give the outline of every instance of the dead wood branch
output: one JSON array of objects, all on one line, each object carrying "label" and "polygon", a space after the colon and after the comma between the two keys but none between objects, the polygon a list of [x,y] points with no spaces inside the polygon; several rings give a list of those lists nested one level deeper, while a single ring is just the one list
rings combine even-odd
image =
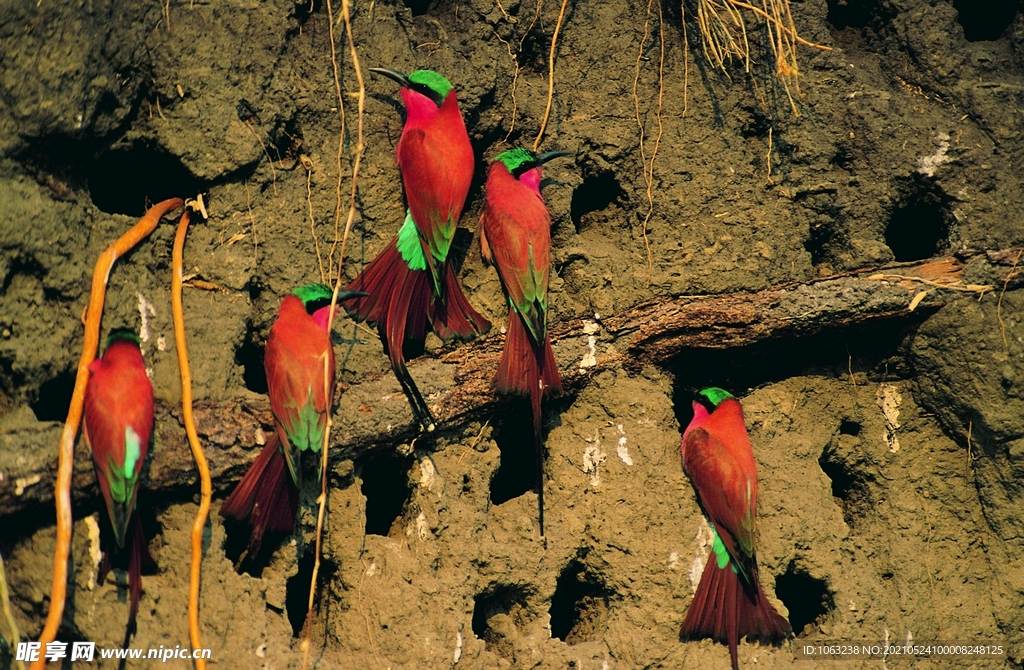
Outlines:
[{"label": "dead wood branch", "polygon": [[[599,371],[623,367],[632,370],[668,361],[682,349],[735,349],[770,340],[800,338],[860,325],[910,318],[909,304],[924,282],[930,290],[914,311],[915,318],[962,296],[964,290],[982,292],[963,280],[964,260],[941,258],[925,262],[866,269],[807,283],[788,285],[752,293],[656,298],[595,323],[576,319],[553,328],[552,341],[567,393],[576,393]],[[411,363],[443,431],[459,430],[504,404],[488,389],[501,354],[502,337],[495,336],[435,357],[425,357]],[[331,449],[333,463],[373,451],[412,440],[414,422],[398,384],[390,374],[370,376],[348,385],[337,406]],[[271,430],[269,404],[264,396],[250,394],[232,399],[195,402],[196,424],[207,449],[215,488],[222,493],[234,485],[257,454],[262,432]],[[0,517],[25,512],[51,515],[55,462],[51,447],[61,426],[41,423],[0,432]],[[142,486],[165,497],[195,492],[195,473],[178,406],[158,404],[154,445]],[[99,495],[88,452],[81,444],[76,452],[73,488],[76,505]],[[1009,260],[1017,255],[1016,249],[975,254],[971,261],[988,264],[1001,285],[1009,274]],[[1024,286],[1024,274],[1010,275],[1008,289]]]}]

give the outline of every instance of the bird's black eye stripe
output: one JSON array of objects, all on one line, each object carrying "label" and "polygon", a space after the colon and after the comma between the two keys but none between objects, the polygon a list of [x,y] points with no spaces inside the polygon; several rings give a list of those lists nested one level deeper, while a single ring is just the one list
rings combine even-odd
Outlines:
[{"label": "bird's black eye stripe", "polygon": [[330,305],[332,299],[328,298],[317,298],[317,299],[309,301],[305,304],[305,308],[308,314],[312,315],[319,310]]},{"label": "bird's black eye stripe", "polygon": [[713,413],[716,407],[714,403],[710,399],[705,396],[701,394],[694,395],[694,399],[698,402],[706,409],[709,414]]},{"label": "bird's black eye stripe", "polygon": [[440,97],[437,92],[432,89],[427,85],[414,82],[410,82],[409,88],[431,99],[439,107],[442,105],[443,101]]},{"label": "bird's black eye stripe", "polygon": [[513,176],[518,179],[521,175],[537,166],[537,163],[532,161],[528,161],[523,163],[514,170],[512,172]]}]

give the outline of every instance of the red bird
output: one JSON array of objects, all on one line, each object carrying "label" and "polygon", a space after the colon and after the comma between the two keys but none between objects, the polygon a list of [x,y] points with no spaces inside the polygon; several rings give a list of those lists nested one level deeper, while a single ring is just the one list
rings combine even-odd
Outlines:
[{"label": "red bird", "polygon": [[540,195],[541,165],[550,159],[569,154],[561,151],[536,155],[523,147],[502,152],[491,165],[486,184],[485,208],[482,216],[481,247],[485,262],[496,266],[503,289],[510,305],[504,351],[492,386],[497,392],[529,396],[532,409],[537,463],[537,482],[540,534],[544,536],[543,495],[543,434],[541,406],[543,397],[562,391],[561,380],[553,354],[547,329],[547,301],[550,267],[550,237],[551,219]]},{"label": "red bird", "polygon": [[[297,288],[283,300],[267,339],[264,361],[271,407],[275,422],[275,430],[258,457],[220,509],[221,516],[247,522],[252,527],[248,551],[253,555],[258,553],[266,531],[289,532],[293,529],[301,480],[299,453],[306,451],[318,453],[322,447],[333,395],[335,364],[334,351],[327,331],[332,290],[323,284],[311,284]],[[358,295],[342,291],[338,301]]]},{"label": "red bird", "polygon": [[[129,329],[116,329],[109,335],[104,355],[90,364],[84,402],[84,435],[92,453],[98,481],[104,498],[117,546],[116,554],[127,549],[128,561],[130,608],[126,639],[133,633],[142,589],[142,569],[153,565],[136,507],[136,501],[141,470],[147,454],[153,426],[154,398],[152,385],[147,375],[138,337]],[[109,551],[100,570],[101,583],[110,565]]]},{"label": "red bird", "polygon": [[774,643],[783,641],[791,632],[790,624],[777,613],[767,599],[758,580],[755,546],[756,542],[757,471],[740,403],[725,390],[713,387],[701,390],[693,404],[694,416],[684,433],[681,447],[683,467],[696,490],[699,503],[711,528],[713,537],[712,552],[680,631],[680,637],[686,639],[710,638],[728,644],[733,669],[738,670],[738,642],[741,637],[750,637]]},{"label": "red bird", "polygon": [[490,330],[490,323],[473,309],[463,293],[448,255],[474,172],[474,156],[453,86],[444,76],[429,70],[416,70],[407,76],[390,70],[375,68],[371,70],[401,83],[407,118],[396,151],[408,206],[406,219],[398,234],[347,288],[367,292],[367,297],[353,301],[345,307],[356,320],[375,323],[396,376],[402,386],[417,421],[429,432],[437,424],[407,369],[406,358],[420,354],[428,323],[441,339],[467,341]]}]

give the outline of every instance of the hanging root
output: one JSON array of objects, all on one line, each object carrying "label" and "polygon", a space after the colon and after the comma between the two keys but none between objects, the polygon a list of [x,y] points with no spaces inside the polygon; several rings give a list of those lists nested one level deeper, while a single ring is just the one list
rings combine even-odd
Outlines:
[{"label": "hanging root", "polygon": [[750,74],[751,58],[746,16],[753,15],[755,24],[764,25],[775,60],[775,73],[785,90],[794,114],[799,114],[792,93],[799,95],[797,49],[798,45],[829,51],[831,47],[810,42],[800,37],[797,33],[788,0],[761,0],[761,7],[738,0],[696,0],[697,22],[700,29],[704,54],[710,64],[727,75],[727,65],[734,59],[744,62],[745,73]]},{"label": "hanging root", "polygon": [[299,159],[303,167],[306,171],[307,181],[307,206],[310,223],[310,229],[314,244],[318,262],[318,266],[321,279],[321,283],[327,283],[328,279],[325,273],[321,251],[319,238],[316,232],[316,227],[311,197],[311,176],[313,169],[313,162],[307,155],[301,155]]},{"label": "hanging root", "polygon": [[[332,69],[340,121],[340,126],[336,156],[337,181],[336,186],[336,200],[334,216],[334,238],[328,258],[328,272],[332,271],[334,264],[334,254],[339,244],[340,225],[342,205],[342,190],[343,172],[342,163],[344,152],[344,140],[346,133],[346,113],[340,81],[339,68],[334,31],[335,21],[330,0],[327,0],[329,38],[330,42]],[[348,230],[346,227],[345,237],[347,240]],[[344,244],[342,244],[342,255],[344,252]],[[339,269],[341,266],[341,260],[339,260]],[[328,275],[328,280],[332,279]]]},{"label": "hanging root", "polygon": [[[644,33],[637,56],[633,90],[635,113],[640,135],[639,146],[648,202],[648,209],[642,224],[643,236],[647,260],[647,286],[649,287],[652,281],[653,265],[648,235],[648,225],[653,214],[653,187],[654,163],[663,133],[662,113],[664,94],[664,73],[665,51],[664,29],[662,8],[659,1],[659,33],[660,53],[658,78],[659,90],[656,117],[658,125],[658,133],[649,163],[646,158],[644,141],[645,129],[640,113],[640,102],[637,90],[640,76],[640,67],[649,32],[650,16],[653,0],[649,0],[647,7],[647,18],[644,25]],[[684,114],[685,112],[685,83],[684,85]]]},{"label": "hanging root", "polygon": [[[184,325],[182,299],[183,248],[191,216],[187,208],[182,216],[177,229],[172,254],[172,313],[177,355],[181,380],[182,413],[186,431],[200,477],[201,487],[201,496],[199,508],[191,530],[191,557],[188,608],[188,624],[191,644],[195,650],[202,647],[199,625],[199,601],[202,555],[202,539],[212,497],[212,485],[208,463],[199,440],[193,416],[191,376]],[[196,670],[206,670],[205,659],[198,657],[195,661]]]},{"label": "hanging root", "polygon": [[[49,612],[38,641],[44,645],[54,640],[63,616],[67,591],[68,563],[72,535],[71,484],[75,440],[82,417],[85,390],[89,375],[89,366],[95,358],[99,342],[99,334],[108,277],[116,261],[151,233],[164,215],[182,204],[182,199],[172,198],[151,207],[139,222],[105,250],[100,256],[94,269],[90,297],[86,312],[84,341],[68,415],[60,439],[57,479],[55,485],[57,532]],[[47,661],[42,657],[31,666],[36,669],[45,667]]]},{"label": "hanging root", "polygon": [[504,139],[506,144],[514,129],[516,121],[518,109],[516,95],[516,91],[520,69],[517,53],[513,53],[511,44],[497,33],[497,31],[493,31],[495,36],[500,42],[506,46],[509,55],[512,61],[514,69],[513,78],[511,86],[512,110],[512,117],[508,131]]},{"label": "hanging root", "polygon": [[1009,354],[1009,347],[1005,327],[1002,316],[1002,301],[1008,285],[1010,281],[1017,271],[1018,265],[1024,252],[1023,248],[1016,256],[1010,271],[1006,276],[1004,280],[1003,286],[997,301],[997,319],[999,324],[1005,351]]},{"label": "hanging root", "polygon": [[[513,105],[509,129],[504,139],[505,144],[509,140],[516,124],[518,107],[516,95],[519,75],[521,68],[519,61],[519,56],[522,52],[525,41],[539,17],[541,11],[543,0],[538,0],[533,19],[520,38],[517,51],[513,52],[511,44],[494,31],[495,37],[506,46],[514,67],[513,78],[510,91]],[[499,6],[506,18],[511,24],[517,21],[505,13],[499,2]]]},{"label": "hanging root", "polygon": [[[342,234],[327,329],[331,332],[343,277],[344,255],[356,212],[356,202],[358,178],[364,149],[363,125],[365,104],[365,83],[352,33],[350,0],[342,0],[341,18],[344,23],[353,69],[358,83],[357,104],[357,139],[352,166],[349,208],[343,235]],[[321,558],[323,531],[326,509],[330,434],[333,424],[332,413],[328,412],[327,425],[321,450],[321,471],[320,475],[321,491],[317,501],[318,505],[314,564],[312,574],[304,628],[305,632],[301,646],[303,653],[302,669],[307,669],[309,662],[313,609]],[[331,34],[331,49],[339,104],[344,125],[344,114],[339,82],[337,58],[332,27]],[[340,168],[343,133],[339,140],[338,164],[339,168],[338,197],[338,216],[336,220],[336,245],[337,241],[337,222],[340,217]],[[333,398],[333,389],[329,388],[329,378],[332,371],[327,369],[325,363],[324,380],[325,398]],[[326,0],[330,25],[334,24],[331,2]],[[333,269],[333,246],[330,260]]]},{"label": "hanging root", "polygon": [[549,56],[549,66],[548,89],[547,99],[545,111],[539,131],[533,145],[532,150],[536,152],[542,140],[549,117],[553,99],[554,77],[554,64],[557,45],[557,40],[563,23],[567,0],[563,0],[561,6],[555,29],[552,37],[552,41]]}]

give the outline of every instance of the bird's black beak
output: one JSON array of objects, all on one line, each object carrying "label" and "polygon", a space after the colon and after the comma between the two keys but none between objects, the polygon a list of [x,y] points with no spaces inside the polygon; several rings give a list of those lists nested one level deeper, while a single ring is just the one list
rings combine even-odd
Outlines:
[{"label": "bird's black beak", "polygon": [[537,156],[535,162],[539,166],[555,158],[572,155],[571,151],[558,150],[556,151],[551,151],[543,153]]},{"label": "bird's black beak", "polygon": [[410,88],[411,83],[406,75],[396,71],[384,68],[370,68],[370,71],[387,77],[393,80],[405,88]]},{"label": "bird's black beak", "polygon": [[676,392],[684,394],[684,397],[688,397],[692,401],[700,401],[704,398],[699,394],[700,388],[689,384],[682,384],[676,387]]}]

